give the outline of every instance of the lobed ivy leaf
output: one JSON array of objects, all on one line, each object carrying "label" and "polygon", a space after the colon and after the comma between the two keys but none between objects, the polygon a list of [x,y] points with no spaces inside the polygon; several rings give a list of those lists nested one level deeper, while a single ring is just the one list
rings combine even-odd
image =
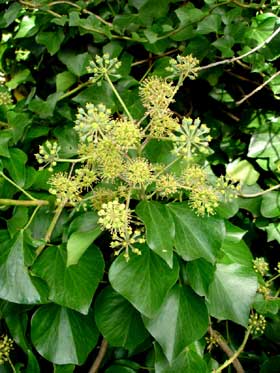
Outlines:
[{"label": "lobed ivy leaf", "polygon": [[31,320],[31,339],[38,353],[46,359],[56,364],[77,364],[79,365],[84,363],[89,353],[96,345],[98,337],[98,331],[95,325],[92,312],[85,316],[73,310],[53,304],[49,304],[41,307],[35,312]]},{"label": "lobed ivy leaf", "polygon": [[122,254],[114,261],[109,270],[109,279],[113,288],[125,298],[139,311],[147,317],[151,317],[156,314],[163,302],[170,288],[174,285],[178,278],[179,268],[176,258],[174,258],[173,268],[172,269],[156,254],[145,245],[140,245],[141,255],[132,255],[127,263]]}]

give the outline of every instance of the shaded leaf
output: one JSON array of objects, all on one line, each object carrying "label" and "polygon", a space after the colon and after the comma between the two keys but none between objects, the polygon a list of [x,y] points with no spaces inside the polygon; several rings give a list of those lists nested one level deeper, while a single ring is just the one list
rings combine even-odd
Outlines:
[{"label": "shaded leaf", "polygon": [[209,286],[212,281],[214,274],[215,269],[213,265],[201,258],[200,259],[194,260],[187,263],[186,266],[187,277],[191,287],[198,295],[203,296],[207,295]]},{"label": "shaded leaf", "polygon": [[149,335],[145,328],[140,315],[128,301],[109,287],[107,287],[98,295],[95,305],[95,319],[97,327],[111,346],[123,347],[129,350],[132,350],[145,340]]}]

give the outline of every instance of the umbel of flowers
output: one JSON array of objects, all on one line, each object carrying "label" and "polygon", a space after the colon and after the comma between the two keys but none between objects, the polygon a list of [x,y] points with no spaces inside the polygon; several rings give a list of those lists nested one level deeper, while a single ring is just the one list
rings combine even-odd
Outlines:
[{"label": "umbel of flowers", "polygon": [[[137,121],[133,118],[111,81],[111,77],[118,77],[117,70],[120,66],[120,62],[105,55],[103,57],[97,56],[87,70],[93,75],[90,79],[92,83],[97,84],[104,79],[108,82],[124,109],[124,114],[120,116],[112,115],[109,109],[101,102],[98,106],[88,102],[84,108],[78,108],[74,128],[79,137],[78,158],[71,160],[64,160],[59,157],[59,147],[57,143],[48,141],[40,147],[39,152],[36,156],[39,163],[49,166],[51,172],[58,162],[72,162],[71,172],[67,173],[54,173],[49,180],[51,193],[55,195],[59,205],[71,205],[78,208],[90,199],[92,208],[97,209],[100,226],[111,233],[112,239],[111,246],[117,254],[124,250],[125,257],[129,258],[130,251],[141,254],[136,244],[145,242],[144,226],[135,215],[131,207],[131,200],[152,199],[165,199],[166,201],[187,200],[191,208],[200,216],[213,215],[220,202],[235,197],[237,188],[234,183],[224,177],[219,178],[209,177],[206,160],[207,155],[212,154],[208,144],[211,140],[210,129],[198,118],[192,119],[187,117],[180,120],[170,108],[177,92],[186,78],[195,79],[198,69],[198,60],[190,56],[181,56],[170,60],[170,65],[167,69],[170,74],[168,78],[153,76],[147,78],[140,84],[139,95],[146,111],[144,117]],[[170,149],[170,163],[152,163],[147,154],[146,148],[150,141],[157,141],[167,143]]]}]

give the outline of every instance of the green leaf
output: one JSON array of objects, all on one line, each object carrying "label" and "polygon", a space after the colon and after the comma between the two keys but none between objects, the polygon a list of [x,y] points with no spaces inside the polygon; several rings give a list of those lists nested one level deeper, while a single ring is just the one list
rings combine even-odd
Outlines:
[{"label": "green leaf", "polygon": [[225,229],[223,220],[213,217],[204,217],[202,218],[198,216],[184,203],[174,203],[167,206],[174,220],[175,226],[175,247],[178,254],[185,260],[193,260],[199,258],[203,258],[212,263],[214,263],[221,247],[225,234]]},{"label": "green leaf", "polygon": [[211,14],[200,22],[199,23],[197,29],[197,33],[200,34],[208,34],[213,32],[214,33],[219,33],[221,25],[221,16],[217,14]]},{"label": "green leaf", "polygon": [[36,17],[34,16],[29,17],[28,15],[25,15],[21,20],[18,32],[16,34],[14,37],[15,39],[20,38],[24,38],[33,36],[36,32],[37,32],[38,28],[36,25]]},{"label": "green leaf", "polygon": [[136,373],[136,371],[135,370],[125,366],[118,365],[115,365],[111,366],[107,369],[106,369],[105,373]]},{"label": "green leaf", "polygon": [[24,69],[15,73],[10,81],[6,83],[6,86],[11,89],[15,89],[16,88],[21,84],[29,81],[30,82],[34,82],[34,80],[29,69]]},{"label": "green leaf", "polygon": [[59,156],[65,158],[70,158],[77,154],[78,145],[79,141],[79,138],[77,134],[77,131],[74,130],[72,126],[62,126],[64,127],[59,127],[54,130],[54,133],[58,141],[58,145],[60,146]]},{"label": "green leaf", "polygon": [[237,159],[231,163],[227,166],[226,172],[229,177],[234,180],[237,180],[242,184],[252,185],[256,183],[259,177],[259,172],[255,171],[254,167],[247,160],[243,160]]},{"label": "green leaf", "polygon": [[38,97],[35,98],[29,103],[28,108],[33,112],[37,114],[41,119],[47,118],[52,116],[57,102],[61,94],[60,92],[56,92],[54,93],[49,95],[46,101],[45,101]]},{"label": "green leaf", "polygon": [[153,319],[144,318],[144,323],[146,327],[162,348],[169,362],[171,362],[190,344],[194,341],[201,338],[206,333],[208,326],[208,312],[204,300],[198,296],[188,287],[176,285],[176,286],[172,288],[160,309]]},{"label": "green leaf", "polygon": [[48,285],[50,290],[49,295],[50,300],[60,305],[73,309],[87,315],[94,294],[99,283],[102,278],[104,269],[104,263],[102,255],[97,247],[92,247],[84,253],[78,264],[70,267],[66,267],[66,251],[61,247],[52,246],[42,253],[33,266],[32,271],[38,276],[45,280]]},{"label": "green leaf", "polygon": [[280,355],[275,355],[266,360],[261,366],[260,373],[277,373],[279,372],[280,362]]},{"label": "green leaf", "polygon": [[213,279],[215,269],[213,265],[201,258],[201,259],[194,260],[187,263],[186,266],[187,278],[192,288],[198,295],[203,296],[207,296],[209,286]]},{"label": "green leaf", "polygon": [[247,326],[250,309],[252,304],[258,287],[256,275],[252,269],[242,265],[236,263],[232,264],[218,264],[214,276],[214,280],[210,285],[207,300],[209,313],[214,317],[221,320],[225,320],[226,319],[231,320],[245,327]]},{"label": "green leaf", "polygon": [[279,118],[275,118],[275,124],[279,125],[277,129],[277,127],[268,128],[268,130],[264,132],[258,133],[253,134],[250,141],[248,153],[248,156],[252,158],[266,158],[266,157],[275,159],[279,159],[280,147],[280,136]]},{"label": "green leaf", "polygon": [[0,21],[0,26],[1,28],[5,28],[7,27],[16,19],[22,8],[22,7],[20,4],[16,3],[12,3],[5,11]]},{"label": "green leaf", "polygon": [[157,254],[156,254],[146,246],[144,245],[140,248],[142,254],[138,256],[136,255],[132,255],[127,263],[123,255],[119,256],[112,264],[109,271],[109,279],[111,284],[114,289],[133,304],[135,308],[148,317],[152,317],[157,312],[164,300],[170,288],[174,285],[178,278],[179,267],[176,259],[172,270]]},{"label": "green leaf", "polygon": [[261,205],[261,213],[264,217],[268,218],[279,217],[280,215],[280,192],[274,191],[273,191],[263,195]]},{"label": "green leaf", "polygon": [[158,202],[154,202],[142,201],[137,206],[136,211],[137,215],[141,218],[145,225],[146,229],[147,243],[150,248],[158,255],[164,259],[171,268],[173,261],[173,244],[175,233],[175,229],[173,220],[166,206]]},{"label": "green leaf", "polygon": [[145,328],[140,315],[128,301],[109,287],[107,287],[101,292],[97,298],[94,309],[95,311],[95,318],[96,324],[101,333],[109,343],[112,346],[119,347],[123,347],[131,351],[144,341],[149,335]]},{"label": "green leaf", "polygon": [[[7,114],[7,117],[9,125],[12,129],[14,142],[17,143],[22,137],[26,128],[32,121],[29,114],[20,112],[9,111]],[[1,133],[1,137],[3,136]]]},{"label": "green leaf", "polygon": [[112,92],[111,88],[107,82],[103,81],[100,86],[93,86],[86,89],[73,98],[73,101],[76,102],[81,105],[85,105],[88,101],[96,105],[100,104],[100,97],[102,97],[102,102],[109,110],[110,108],[113,113],[116,109],[116,105],[114,96]]},{"label": "green leaf", "polygon": [[58,57],[61,62],[65,64],[70,72],[79,77],[88,74],[86,68],[91,60],[92,59],[89,53],[86,52],[81,54],[77,54],[73,51],[69,50],[67,51],[63,51],[59,52]]},{"label": "green leaf", "polygon": [[25,165],[27,161],[27,155],[21,150],[17,148],[10,148],[9,150],[10,154],[10,158],[8,159],[3,159],[3,164],[5,169],[7,169],[11,177],[19,186],[24,187],[25,183],[26,175],[26,170]]},{"label": "green leaf", "polygon": [[14,238],[14,239],[3,244],[0,253],[0,281],[1,285],[0,290],[0,298],[16,303],[27,304],[35,304],[40,302],[40,295],[37,290],[31,279],[27,268],[24,263],[24,235],[22,230]]},{"label": "green leaf", "polygon": [[1,131],[0,142],[0,156],[6,157],[8,158],[10,157],[9,148],[9,142],[12,137],[12,134],[10,130],[3,130]]},{"label": "green leaf", "polygon": [[271,317],[271,315],[275,315],[278,313],[280,306],[280,299],[274,298],[272,297],[268,299],[264,299],[262,294],[257,294],[254,302],[253,307],[256,311],[257,312],[263,315],[267,315]]},{"label": "green leaf", "polygon": [[31,346],[29,344],[27,337],[28,317],[27,313],[20,312],[16,313],[11,311],[8,316],[4,318],[12,337],[18,346],[20,346],[27,355],[28,359],[26,370],[28,372],[36,373],[40,373],[40,367],[38,362],[34,354],[33,354]]},{"label": "green leaf", "polygon": [[271,223],[266,226],[267,227],[259,228],[266,231],[268,236],[267,241],[268,242],[272,242],[270,241],[276,240],[280,245],[280,223]]},{"label": "green leaf", "polygon": [[160,347],[155,343],[155,373],[177,373],[181,372],[200,373],[205,373],[209,372],[206,362],[198,354],[187,347],[170,363],[168,361],[165,357]]},{"label": "green leaf", "polygon": [[70,366],[70,364],[66,365],[56,365],[55,363],[54,368],[54,373],[73,373],[75,368],[75,365],[71,364]]},{"label": "green leaf", "polygon": [[64,33],[61,29],[57,28],[55,32],[39,32],[36,36],[36,42],[45,46],[50,54],[51,56],[57,53],[60,49],[60,47],[65,37]]},{"label": "green leaf", "polygon": [[88,248],[101,233],[102,232],[100,228],[101,227],[96,227],[94,230],[86,232],[74,232],[69,238],[67,242],[67,267],[77,264],[82,256]]},{"label": "green leaf", "polygon": [[95,347],[98,337],[98,332],[95,325],[93,315],[91,312],[86,316],[82,315],[75,311],[54,304],[50,304],[40,307],[34,314],[31,321],[31,339],[38,353],[48,360],[56,364],[83,364],[91,350]]},{"label": "green leaf", "polygon": [[63,92],[65,91],[73,85],[76,81],[76,76],[72,73],[69,71],[65,71],[56,75],[56,90],[59,91]]}]

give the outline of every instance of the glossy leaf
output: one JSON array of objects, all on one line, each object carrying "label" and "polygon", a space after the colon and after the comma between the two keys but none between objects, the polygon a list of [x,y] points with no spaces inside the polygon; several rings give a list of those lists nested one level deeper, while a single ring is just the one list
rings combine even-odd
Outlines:
[{"label": "glossy leaf", "polygon": [[202,218],[198,216],[184,203],[180,204],[169,204],[168,209],[174,219],[175,227],[175,247],[178,254],[185,260],[193,260],[199,258],[203,258],[209,262],[214,263],[221,247],[225,234],[225,229],[223,220],[212,217],[204,217]]},{"label": "glossy leaf", "polygon": [[3,244],[0,253],[0,282],[2,285],[0,288],[0,298],[16,303],[27,304],[35,304],[40,302],[40,295],[37,289],[33,283],[28,271],[28,269],[25,265],[24,260],[24,234],[21,230],[14,238],[14,239]]},{"label": "glossy leaf", "polygon": [[104,263],[102,255],[97,247],[93,246],[84,253],[78,264],[68,267],[66,263],[66,252],[64,248],[52,246],[42,253],[35,263],[32,270],[38,276],[45,280],[48,285],[50,290],[49,299],[58,304],[78,311],[84,314],[87,314],[95,291],[103,275],[104,267]]},{"label": "glossy leaf", "polygon": [[95,311],[95,319],[97,327],[111,346],[122,347],[132,351],[135,348],[147,338],[149,334],[146,330],[140,315],[136,309],[124,298],[109,287],[107,287],[101,292],[97,298],[94,309]]},{"label": "glossy leaf", "polygon": [[31,339],[38,353],[48,360],[56,364],[83,364],[89,353],[96,345],[98,337],[98,332],[94,323],[94,319],[92,313],[86,316],[72,310],[53,304],[42,306],[34,313],[31,322]]},{"label": "glossy leaf", "polygon": [[206,363],[201,356],[187,347],[170,363],[168,361],[164,355],[160,347],[155,343],[155,373],[173,373],[186,372],[201,373],[205,373],[209,372],[209,370]]},{"label": "glossy leaf", "polygon": [[218,319],[223,320],[228,319],[246,327],[248,321],[250,308],[253,302],[256,291],[258,286],[255,272],[249,268],[236,263],[232,264],[218,264],[215,272],[213,281],[210,285],[207,300],[208,309],[210,314]]},{"label": "glossy leaf", "polygon": [[132,255],[127,263],[122,254],[112,264],[109,271],[109,279],[112,286],[115,290],[132,303],[135,308],[146,316],[151,317],[157,312],[164,300],[169,290],[174,284],[178,278],[179,267],[176,259],[174,257],[174,263],[172,269],[156,254],[146,246],[144,244],[141,248],[141,255]]},{"label": "glossy leaf", "polygon": [[147,243],[152,250],[166,261],[169,266],[172,266],[173,262],[173,244],[175,233],[175,229],[173,220],[166,206],[157,202],[153,202],[143,201],[138,204],[136,211],[137,215],[141,218],[145,225],[147,238]]},{"label": "glossy leaf", "polygon": [[205,260],[203,258],[191,261],[186,264],[186,268],[187,278],[192,288],[198,295],[203,296],[207,296],[209,286],[212,281],[214,275],[215,267],[211,264]]},{"label": "glossy leaf", "polygon": [[206,333],[208,326],[208,312],[204,300],[198,296],[188,287],[186,287],[177,285],[171,289],[164,303],[154,318],[150,319],[144,317],[144,323],[148,330],[160,345],[169,362],[171,362],[190,344],[194,341],[201,338]]}]

